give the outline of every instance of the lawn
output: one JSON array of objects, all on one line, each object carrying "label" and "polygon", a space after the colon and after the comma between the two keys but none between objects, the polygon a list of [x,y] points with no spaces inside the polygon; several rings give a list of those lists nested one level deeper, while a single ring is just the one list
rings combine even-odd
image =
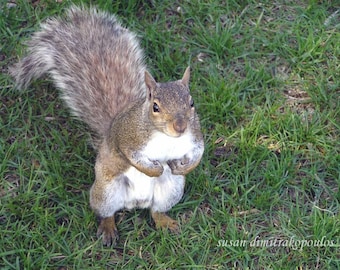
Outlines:
[{"label": "lawn", "polygon": [[96,236],[97,220],[89,206],[89,190],[94,178],[95,151],[91,147],[86,127],[73,118],[58,97],[58,92],[47,78],[36,81],[24,92],[17,91],[6,70],[25,53],[24,43],[47,17],[61,15],[71,1],[39,0],[3,0],[0,4],[0,185],[0,269],[253,269],[340,269],[340,73],[340,4],[335,1],[200,1],[86,1],[117,15],[124,24],[140,36],[150,71],[159,82],[180,78],[188,64],[192,67],[191,90],[200,117],[206,145],[205,154],[198,168],[188,175],[184,198],[168,214],[180,222],[182,231],[177,235],[156,229],[147,210],[122,211],[116,216],[121,239],[115,247],[104,247]]}]

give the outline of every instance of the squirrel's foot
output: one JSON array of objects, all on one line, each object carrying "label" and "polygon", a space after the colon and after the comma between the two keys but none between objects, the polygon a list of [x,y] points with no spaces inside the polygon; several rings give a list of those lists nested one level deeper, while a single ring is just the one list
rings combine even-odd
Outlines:
[{"label": "squirrel's foot", "polygon": [[168,229],[172,232],[177,234],[178,233],[180,232],[180,228],[178,222],[174,220],[168,216],[164,213],[158,212],[151,212],[152,217],[155,223],[157,229],[164,228],[164,229]]},{"label": "squirrel's foot", "polygon": [[115,245],[119,238],[119,236],[118,231],[115,222],[114,214],[113,216],[101,219],[100,224],[97,231],[97,235],[98,239],[102,234],[102,239],[103,245],[108,246]]}]

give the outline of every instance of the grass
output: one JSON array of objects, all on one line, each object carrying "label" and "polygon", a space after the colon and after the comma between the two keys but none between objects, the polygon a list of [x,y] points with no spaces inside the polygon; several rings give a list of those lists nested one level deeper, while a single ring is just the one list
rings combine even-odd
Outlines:
[{"label": "grass", "polygon": [[158,80],[164,81],[180,77],[188,64],[192,67],[191,90],[200,116],[206,143],[206,151],[200,166],[187,177],[186,192],[181,202],[172,209],[170,215],[181,222],[181,233],[177,235],[155,229],[148,212],[142,209],[118,214],[118,227],[122,236],[116,248],[105,248],[95,236],[97,221],[88,204],[88,191],[94,178],[93,168],[95,153],[89,145],[86,128],[71,116],[58,98],[57,90],[46,80],[36,81],[27,92],[18,93],[13,87],[13,83],[6,69],[24,53],[24,41],[38,28],[38,24],[49,16],[61,14],[70,1],[18,1],[0,3],[0,102],[0,225],[1,229],[0,250],[0,269],[230,269],[340,269],[340,190],[340,135],[339,70],[340,40],[339,7],[331,1],[179,1],[164,3],[160,1],[91,1],[102,8],[119,15],[124,24],[140,35],[150,69]]}]

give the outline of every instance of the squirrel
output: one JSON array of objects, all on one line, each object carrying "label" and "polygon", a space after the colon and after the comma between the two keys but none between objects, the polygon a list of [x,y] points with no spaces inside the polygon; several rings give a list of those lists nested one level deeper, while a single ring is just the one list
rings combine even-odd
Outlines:
[{"label": "squirrel", "polygon": [[189,90],[190,68],[186,69],[183,76],[180,80],[163,83],[157,82],[147,70],[144,60],[144,54],[136,34],[121,25],[116,16],[92,7],[72,6],[67,9],[65,16],[50,18],[41,24],[41,30],[35,32],[27,43],[28,53],[9,70],[18,89],[27,89],[31,81],[40,77],[44,74],[50,75],[53,83],[60,91],[60,95],[75,117],[86,123],[96,138],[95,148],[97,152],[95,167],[95,179],[90,191],[90,205],[100,220],[96,236],[102,237],[103,244],[108,246],[116,244],[119,237],[114,214],[121,209],[148,208],[157,228],[167,228],[174,232],[179,232],[179,224],[165,213],[180,201],[184,193],[185,176],[199,164],[204,151],[204,143],[198,116]]}]

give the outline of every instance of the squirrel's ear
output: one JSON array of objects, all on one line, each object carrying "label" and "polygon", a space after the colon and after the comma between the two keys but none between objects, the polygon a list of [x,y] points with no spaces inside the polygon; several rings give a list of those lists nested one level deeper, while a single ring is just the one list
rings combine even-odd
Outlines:
[{"label": "squirrel's ear", "polygon": [[189,87],[190,73],[190,67],[189,65],[186,69],[182,78],[181,81],[185,86]]},{"label": "squirrel's ear", "polygon": [[157,84],[155,80],[152,76],[148,71],[145,71],[145,83],[147,87],[148,92],[148,96],[150,100],[151,99],[152,95],[153,92],[156,87]]}]

